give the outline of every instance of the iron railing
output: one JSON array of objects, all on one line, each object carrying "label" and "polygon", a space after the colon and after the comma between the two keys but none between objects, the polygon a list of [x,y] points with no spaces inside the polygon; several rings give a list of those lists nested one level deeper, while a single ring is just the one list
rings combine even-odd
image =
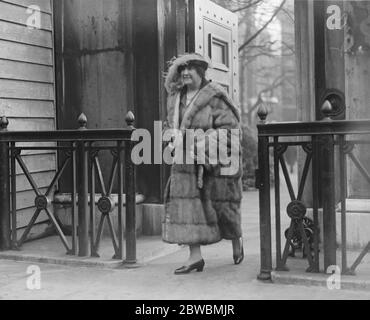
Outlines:
[{"label": "iron railing", "polygon": [[[366,168],[354,151],[357,145],[370,144],[370,120],[346,121],[334,121],[330,119],[331,108],[330,103],[326,102],[321,110],[326,117],[322,121],[312,122],[294,122],[266,123],[267,113],[265,108],[261,107],[258,113],[260,120],[258,126],[258,168],[256,172],[256,186],[259,190],[260,218],[260,243],[261,265],[258,280],[271,280],[271,270],[284,271],[289,271],[287,263],[288,259],[291,254],[290,250],[299,238],[308,264],[307,272],[326,272],[329,266],[337,266],[336,215],[336,209],[340,203],[341,229],[341,274],[354,274],[356,269],[365,256],[370,250],[370,241],[358,257],[348,268],[347,253],[346,201],[347,197],[347,162],[352,161],[354,167],[358,169],[364,179],[370,184],[370,175]],[[302,148],[305,159],[298,185],[297,193],[295,193],[287,167],[284,155],[288,147]],[[290,225],[285,234],[285,245],[282,244],[281,215],[280,170],[281,169],[289,193],[290,201],[287,207],[286,212],[290,220]],[[307,184],[310,167],[312,174],[312,221],[306,217],[308,205],[303,199],[304,192],[308,190]],[[276,239],[272,239],[272,223],[270,191],[271,183],[270,164],[273,160],[273,167],[275,207],[275,233]],[[323,220],[322,231],[319,226],[319,210],[322,210]],[[276,256],[273,260],[273,240],[276,247]],[[340,186],[340,193],[336,192],[336,186]],[[323,244],[320,243],[320,233],[322,233]],[[321,253],[323,253],[323,264],[321,264]]]},{"label": "iron railing", "polygon": [[[99,246],[105,221],[107,221],[113,246],[115,259],[121,259],[130,264],[136,263],[136,217],[135,212],[136,200],[135,167],[131,159],[131,153],[134,143],[131,138],[134,129],[134,116],[130,111],[126,117],[127,128],[121,129],[105,129],[93,130],[87,129],[87,117],[83,114],[78,118],[79,126],[78,130],[35,131],[31,132],[19,131],[7,131],[8,121],[6,117],[1,117],[0,144],[0,229],[0,246],[2,250],[21,248],[42,211],[46,213],[68,254],[83,256],[98,256]],[[22,152],[40,150],[56,152],[61,161],[52,180],[44,193],[40,189],[22,157]],[[22,235],[18,237],[17,220],[17,176],[16,167],[18,163],[22,174],[25,175],[35,194],[35,211]],[[54,197],[53,191],[63,177],[71,180],[71,194],[70,198],[71,208],[71,237],[69,241],[62,227],[61,221],[51,208]],[[99,160],[99,153],[110,152],[113,159],[107,186],[105,185],[102,171]],[[116,205],[118,213],[118,226],[115,230],[111,217],[111,213]],[[100,222],[96,229],[95,197],[98,196],[97,207],[100,214]],[[95,185],[97,181],[102,192],[97,196]],[[117,197],[113,197],[112,193],[115,182],[117,191]],[[123,210],[126,206],[125,224],[123,220]],[[126,242],[126,254],[124,258],[124,237]],[[34,144],[39,142],[43,142],[38,146]]]}]

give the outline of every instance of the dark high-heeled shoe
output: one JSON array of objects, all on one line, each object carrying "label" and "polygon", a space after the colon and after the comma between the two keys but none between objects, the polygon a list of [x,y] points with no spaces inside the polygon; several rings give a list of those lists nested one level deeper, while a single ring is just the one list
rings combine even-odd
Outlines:
[{"label": "dark high-heeled shoe", "polygon": [[235,253],[233,256],[234,264],[237,265],[241,263],[243,261],[244,257],[244,253],[243,242],[242,238],[239,239],[240,245],[240,253],[239,255],[235,255]]},{"label": "dark high-heeled shoe", "polygon": [[202,272],[204,268],[205,262],[202,258],[201,260],[187,266],[183,266],[177,269],[176,269],[174,273],[177,275],[181,274],[185,274],[189,273],[193,270],[195,270],[198,272]]}]

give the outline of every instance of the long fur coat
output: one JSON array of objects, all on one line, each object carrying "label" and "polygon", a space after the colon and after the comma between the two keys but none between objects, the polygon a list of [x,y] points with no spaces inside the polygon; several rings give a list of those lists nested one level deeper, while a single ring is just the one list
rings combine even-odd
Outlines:
[{"label": "long fur coat", "polygon": [[[206,132],[209,139],[218,139],[218,129],[240,129],[237,139],[239,152],[237,154],[238,167],[234,175],[223,175],[221,170],[223,166],[221,163],[213,164],[206,162],[204,166],[203,187],[198,187],[198,176],[199,164],[172,164],[171,175],[165,190],[165,212],[162,222],[162,237],[165,242],[190,245],[195,244],[205,245],[215,243],[223,239],[234,239],[242,237],[240,207],[242,195],[242,187],[241,180],[242,172],[240,139],[241,135],[240,128],[240,112],[220,85],[210,82],[203,87],[194,101],[185,112],[182,121],[178,124],[178,107],[180,92],[175,90],[168,95],[168,127],[179,129],[184,132],[188,129],[202,129]],[[231,148],[229,134],[227,146],[229,152]],[[206,159],[209,156],[206,149]]]}]

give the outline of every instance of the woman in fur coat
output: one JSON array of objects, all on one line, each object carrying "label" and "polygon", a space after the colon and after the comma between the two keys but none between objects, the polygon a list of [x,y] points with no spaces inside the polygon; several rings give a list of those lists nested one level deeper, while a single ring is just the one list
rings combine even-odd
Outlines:
[{"label": "woman in fur coat", "polygon": [[[224,239],[232,240],[234,264],[240,264],[244,257],[242,239],[240,206],[242,195],[242,188],[241,179],[242,173],[240,141],[241,137],[240,120],[240,112],[226,92],[220,85],[206,80],[205,73],[210,64],[208,60],[197,54],[187,54],[173,60],[166,77],[165,86],[168,93],[167,110],[167,129],[171,129],[174,134],[173,139],[167,147],[174,159],[171,169],[171,175],[165,190],[165,213],[162,223],[162,237],[165,242],[189,246],[190,252],[188,261],[181,267],[175,270],[175,274],[189,273],[193,270],[203,271],[205,263],[201,253],[201,246],[216,243]],[[192,139],[187,139],[195,129],[201,129],[204,134],[192,136]],[[222,152],[226,153],[222,162]]]}]

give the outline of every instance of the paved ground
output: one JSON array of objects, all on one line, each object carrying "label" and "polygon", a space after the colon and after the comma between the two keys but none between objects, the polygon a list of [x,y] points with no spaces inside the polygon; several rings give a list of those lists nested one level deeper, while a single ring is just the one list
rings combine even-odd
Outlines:
[{"label": "paved ground", "polygon": [[259,269],[259,259],[258,196],[257,192],[249,192],[245,194],[243,205],[243,223],[246,257],[245,261],[239,266],[233,265],[231,243],[226,241],[202,249],[206,264],[204,272],[179,276],[175,276],[173,272],[187,257],[187,252],[185,248],[148,262],[138,269],[111,269],[61,266],[61,265],[38,264],[41,271],[41,290],[30,290],[26,288],[30,280],[27,270],[31,263],[0,260],[0,299],[112,299],[141,300],[156,299],[161,300],[206,299],[231,299],[235,300],[250,299],[370,299],[370,291],[358,291],[332,290],[321,287],[262,283],[256,280]]},{"label": "paved ground", "polygon": [[312,299],[370,299],[370,292],[334,290],[318,287],[308,287],[293,285],[282,285],[261,283],[256,280],[256,274],[258,270],[258,255],[248,255],[245,263],[239,266],[232,265],[230,256],[225,255],[230,251],[229,244],[222,243],[204,251],[207,262],[204,272],[180,276],[173,275],[173,271],[186,256],[186,251],[181,251],[157,260],[139,269],[124,270],[98,269],[45,265],[39,265],[41,269],[41,290],[30,290],[26,288],[27,279],[26,268],[30,265],[23,262],[16,262],[2,261],[0,265],[0,299],[104,299],[145,300],[149,299],[168,300],[198,299],[202,300],[213,299]]}]

